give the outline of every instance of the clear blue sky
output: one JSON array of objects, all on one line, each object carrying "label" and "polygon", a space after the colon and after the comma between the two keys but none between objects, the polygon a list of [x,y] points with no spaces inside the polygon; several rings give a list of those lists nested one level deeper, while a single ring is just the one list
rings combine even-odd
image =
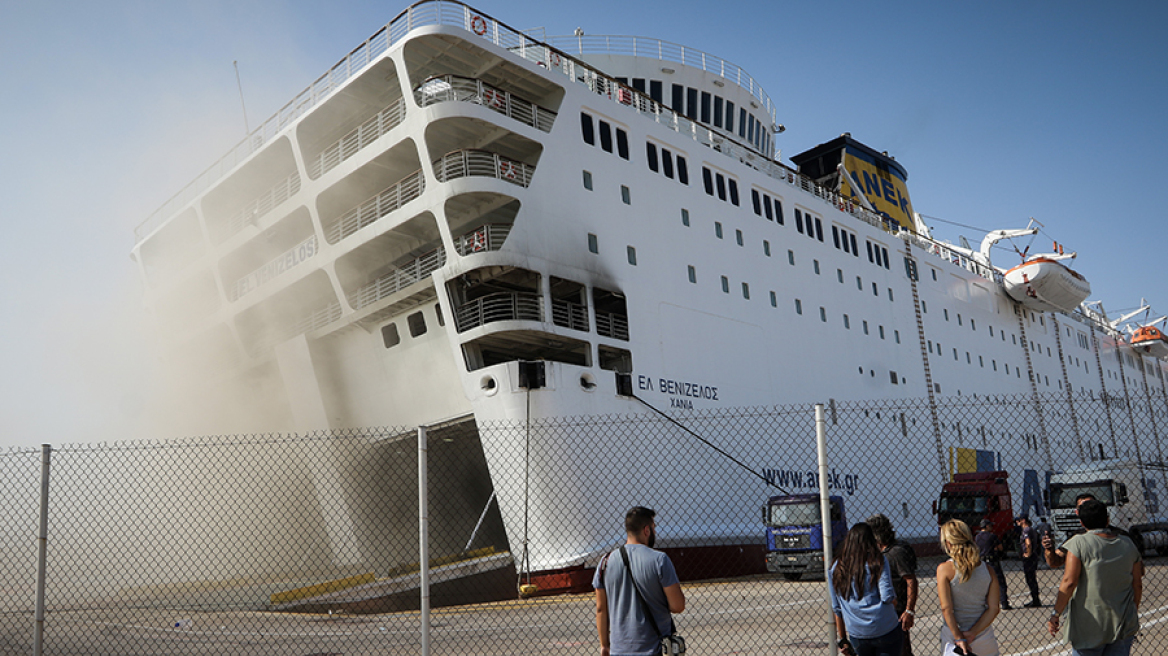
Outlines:
[{"label": "clear blue sky", "polygon": [[[504,0],[479,7],[517,29],[652,36],[704,50],[745,67],[775,99],[787,131],[777,140],[785,158],[845,132],[880,150],[889,150],[906,168],[916,211],[984,229],[1022,227],[1031,215],[1047,226],[1034,248],[1046,250],[1052,237],[1081,253],[1076,265],[1113,315],[1144,298],[1168,314],[1168,291],[1158,272],[1168,247],[1160,169],[1168,94],[1168,4],[1151,2],[681,2],[599,0],[586,3]],[[0,0],[0,218],[5,231],[0,292],[0,446],[141,438],[151,412],[156,364],[141,312],[141,285],[130,257],[134,226],[243,136],[243,120],[232,61],[239,61],[250,123],[255,126],[405,7],[405,3],[329,1],[69,2]],[[980,232],[933,221],[938,237],[980,239]]]}]

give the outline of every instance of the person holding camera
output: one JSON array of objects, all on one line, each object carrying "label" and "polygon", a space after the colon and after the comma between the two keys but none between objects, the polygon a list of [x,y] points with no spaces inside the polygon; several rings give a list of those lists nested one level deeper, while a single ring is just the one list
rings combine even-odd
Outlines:
[{"label": "person holding camera", "polygon": [[991,624],[999,613],[998,603],[1000,594],[997,576],[987,565],[982,563],[978,547],[968,526],[960,520],[950,520],[940,528],[941,546],[951,560],[940,563],[935,572],[943,623],[941,635],[945,656],[952,656],[959,653],[981,656],[999,656],[999,647]]},{"label": "person holding camera", "polygon": [[895,607],[896,596],[892,584],[891,569],[887,558],[881,552],[871,527],[865,523],[858,523],[851,528],[843,541],[838,558],[831,568],[828,576],[829,588],[837,632],[840,637],[838,648],[844,656],[900,656],[904,634]]},{"label": "person holding camera", "polygon": [[685,598],[672,562],[665,553],[653,549],[656,537],[655,510],[638,506],[630,509],[625,517],[626,544],[619,549],[606,555],[599,564],[592,583],[596,593],[596,624],[601,647],[601,656],[651,656],[661,653],[662,637],[674,634],[671,613],[682,613],[685,608]]}]

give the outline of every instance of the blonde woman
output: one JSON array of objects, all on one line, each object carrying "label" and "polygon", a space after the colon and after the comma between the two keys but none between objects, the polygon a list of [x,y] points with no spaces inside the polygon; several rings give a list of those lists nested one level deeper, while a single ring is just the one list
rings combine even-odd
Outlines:
[{"label": "blonde woman", "polygon": [[941,545],[951,559],[938,565],[936,574],[938,591],[944,624],[941,632],[944,654],[948,656],[959,653],[981,656],[999,656],[999,647],[991,625],[999,612],[999,582],[989,566],[982,563],[970,527],[960,520],[951,520],[941,527]]}]

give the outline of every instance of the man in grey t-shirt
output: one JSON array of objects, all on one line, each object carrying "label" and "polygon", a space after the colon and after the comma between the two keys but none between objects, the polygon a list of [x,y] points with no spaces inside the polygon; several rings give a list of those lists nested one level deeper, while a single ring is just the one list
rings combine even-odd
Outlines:
[{"label": "man in grey t-shirt", "polygon": [[672,624],[671,613],[682,613],[685,607],[685,598],[672,563],[665,553],[652,549],[655,543],[655,511],[642,507],[634,507],[627,512],[625,520],[627,539],[624,548],[637,586],[652,611],[652,624],[645,614],[644,607],[637,595],[620,550],[612,552],[602,559],[593,580],[593,586],[596,591],[596,623],[603,656],[651,656],[658,653],[661,635],[671,634]]}]

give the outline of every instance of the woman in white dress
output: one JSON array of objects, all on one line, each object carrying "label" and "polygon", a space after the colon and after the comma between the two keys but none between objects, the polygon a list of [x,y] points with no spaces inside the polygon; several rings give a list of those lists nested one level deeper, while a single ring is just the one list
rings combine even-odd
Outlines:
[{"label": "woman in white dress", "polygon": [[937,585],[944,624],[941,631],[944,655],[949,656],[960,653],[981,656],[999,656],[999,647],[991,625],[999,612],[999,584],[996,577],[986,564],[982,563],[970,527],[960,520],[951,520],[941,527],[941,544],[950,559],[937,566]]}]

